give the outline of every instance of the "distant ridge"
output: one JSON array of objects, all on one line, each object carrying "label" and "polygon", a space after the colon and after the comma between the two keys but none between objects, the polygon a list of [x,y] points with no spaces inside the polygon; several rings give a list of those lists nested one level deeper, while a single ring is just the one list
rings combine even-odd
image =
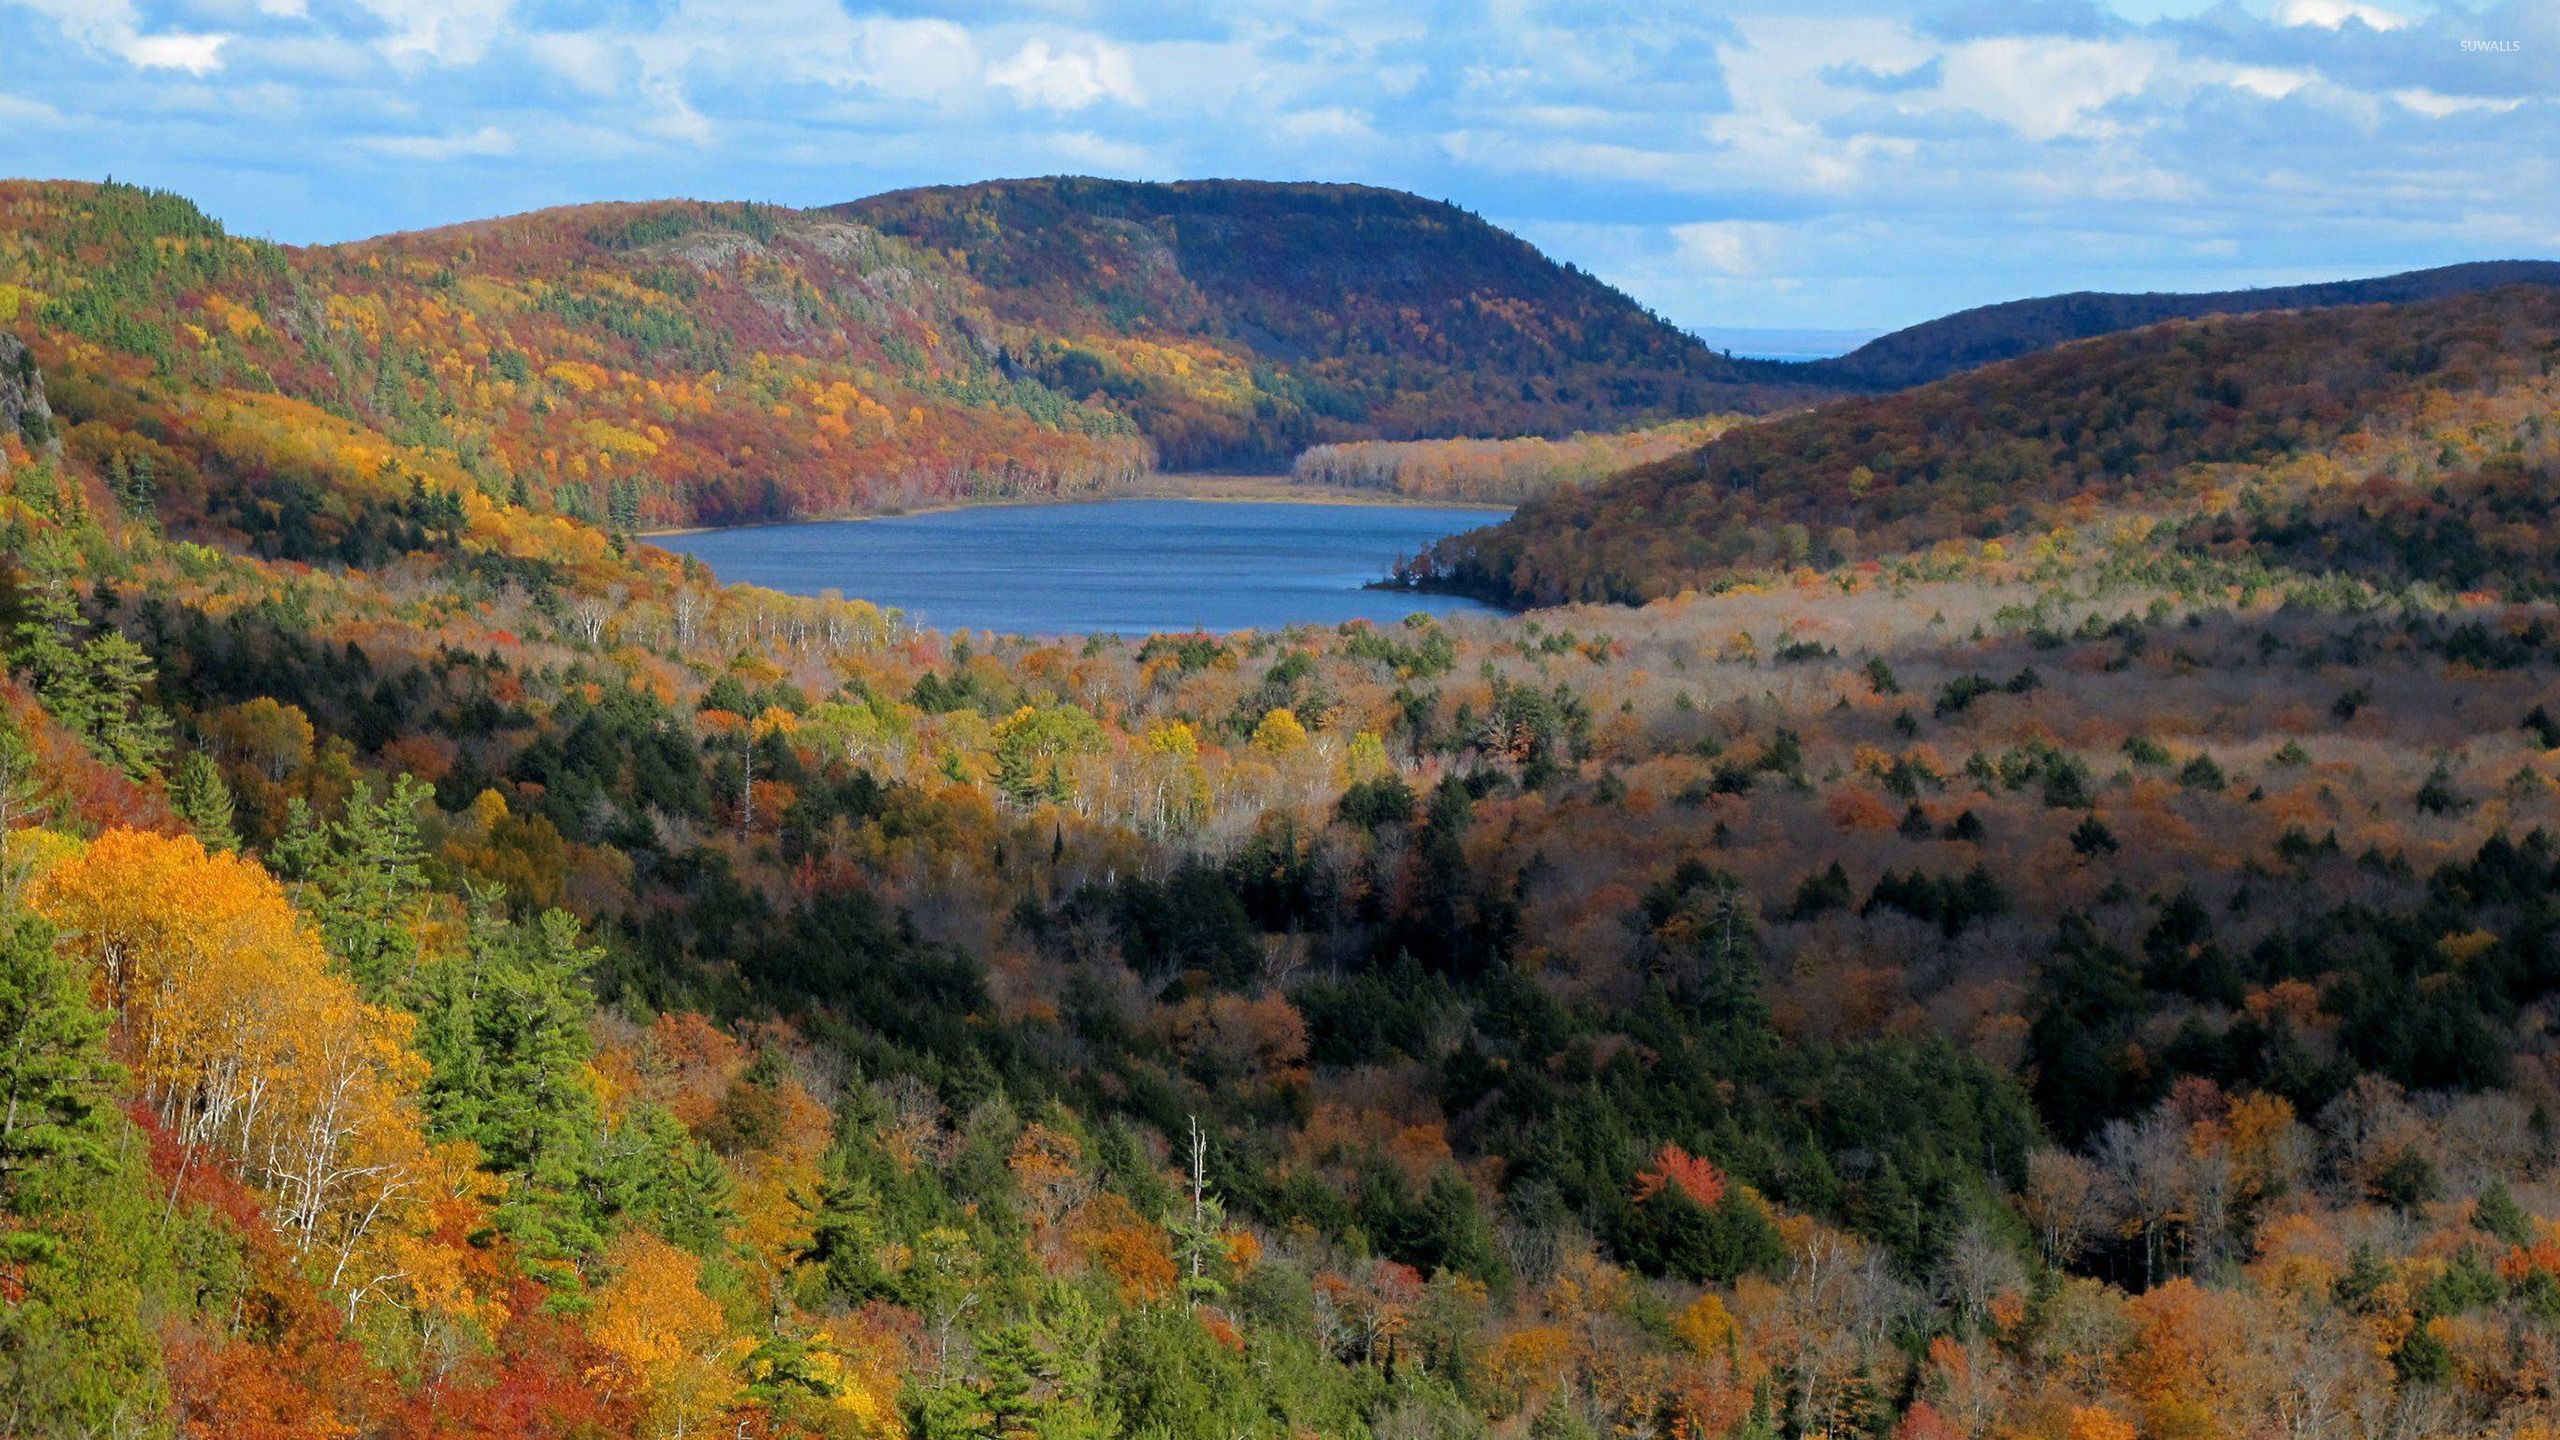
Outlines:
[{"label": "distant ridge", "polygon": [[1825,397],[1803,375],[1718,354],[1607,284],[1452,204],[1365,185],[1208,180],[1157,183],[1052,176],[904,190],[853,201],[829,211],[959,264],[1004,330],[1009,360],[1054,390],[1130,414],[1170,466],[1280,464],[1310,444],[1341,440],[1504,436],[1628,428],[1717,411],[1770,409]]},{"label": "distant ridge", "polygon": [[1820,361],[1772,364],[1766,372],[1774,379],[1792,378],[1809,384],[1872,391],[1906,388],[2071,341],[2128,330],[2170,319],[2276,310],[2419,301],[2520,284],[2560,285],[2560,261],[2501,260],[2459,264],[2376,277],[2291,286],[2195,293],[2141,293],[2077,292],[1976,307],[1886,334],[1845,355]]}]

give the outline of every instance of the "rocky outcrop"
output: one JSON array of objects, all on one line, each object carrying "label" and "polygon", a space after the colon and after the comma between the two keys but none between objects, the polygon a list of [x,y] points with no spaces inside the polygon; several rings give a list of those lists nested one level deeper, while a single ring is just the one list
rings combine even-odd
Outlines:
[{"label": "rocky outcrop", "polygon": [[[33,354],[15,336],[0,332],[0,435],[14,433],[22,437],[29,449],[42,453],[58,449],[54,420]],[[7,467],[6,449],[0,449],[0,471]]]}]

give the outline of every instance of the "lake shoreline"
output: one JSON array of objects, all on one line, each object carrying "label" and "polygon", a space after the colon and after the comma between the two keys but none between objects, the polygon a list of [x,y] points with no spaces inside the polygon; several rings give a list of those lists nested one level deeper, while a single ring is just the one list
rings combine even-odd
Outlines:
[{"label": "lake shoreline", "polygon": [[633,532],[639,540],[805,524],[862,522],[1002,507],[1069,506],[1138,499],[1224,504],[1291,504],[1393,508],[1406,507],[1510,513],[1517,505],[1498,502],[1408,496],[1392,491],[1293,482],[1285,475],[1156,475],[1123,487],[1085,494],[960,499],[896,509],[849,511],[737,522],[733,524],[672,527]]}]

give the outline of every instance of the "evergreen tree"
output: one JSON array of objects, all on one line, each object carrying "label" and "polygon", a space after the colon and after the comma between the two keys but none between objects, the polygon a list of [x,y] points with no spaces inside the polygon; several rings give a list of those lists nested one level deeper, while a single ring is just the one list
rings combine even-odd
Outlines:
[{"label": "evergreen tree", "polygon": [[[46,926],[24,913],[0,914],[0,1205],[18,1211],[21,1189],[39,1167],[50,1165],[94,1166],[103,1163],[101,1110],[110,1106],[120,1071],[105,1055],[105,1022],[90,1005],[84,983],[55,952]],[[25,1236],[0,1236],[0,1251]]]},{"label": "evergreen tree", "polygon": [[203,751],[190,751],[177,766],[171,793],[171,807],[208,850],[237,852],[241,844],[235,825],[233,798],[217,767]]},{"label": "evergreen tree", "polygon": [[0,1434],[35,1438],[144,1434],[158,1427],[166,1401],[156,1338],[142,1317],[145,1274],[166,1269],[166,1256],[150,1252],[160,1230],[135,1159],[139,1138],[113,1103],[122,1072],[105,1053],[106,1022],[88,1001],[86,981],[56,953],[48,928],[15,908],[0,908],[0,1275],[7,1276],[7,1302],[0,1304]]},{"label": "evergreen tree", "polygon": [[593,1055],[587,975],[603,952],[585,945],[577,919],[554,909],[530,923],[512,922],[504,910],[501,890],[474,892],[464,950],[428,966],[421,980],[419,1046],[432,1068],[424,1097],[437,1132],[474,1141],[487,1167],[510,1181],[498,1221],[531,1255],[563,1260],[602,1249],[601,1220],[582,1198],[599,1162],[594,1143],[602,1124],[599,1102],[585,1075]]},{"label": "evergreen tree", "polygon": [[87,691],[94,709],[86,733],[95,754],[130,777],[141,781],[157,773],[168,749],[170,724],[165,714],[144,700],[143,695],[155,672],[147,652],[120,632],[110,631],[89,642],[86,658],[90,673]]},{"label": "evergreen tree", "polygon": [[2472,1223],[2478,1229],[2512,1246],[2523,1246],[2531,1241],[2533,1228],[2530,1220],[2502,1180],[2493,1179],[2478,1197]]},{"label": "evergreen tree", "polygon": [[433,798],[433,787],[404,773],[378,799],[370,783],[359,779],[339,820],[317,828],[306,811],[291,807],[276,858],[281,869],[306,881],[300,900],[315,919],[327,943],[369,997],[400,1000],[416,984],[417,946],[416,908],[428,889],[423,869],[425,853],[418,834],[418,810]]},{"label": "evergreen tree", "polygon": [[27,616],[16,625],[10,663],[28,677],[45,709],[59,724],[79,735],[98,758],[140,781],[156,773],[168,744],[168,719],[143,698],[154,674],[148,655],[131,640],[115,630],[88,639],[88,625],[69,589],[67,557],[52,553],[35,557],[44,581],[29,594]]},{"label": "evergreen tree", "polygon": [[0,714],[0,915],[17,901],[25,867],[6,853],[6,835],[21,826],[40,821],[46,810],[35,771],[35,758],[31,747],[5,714]]},{"label": "evergreen tree", "polygon": [[1586,1420],[1567,1403],[1564,1391],[1560,1388],[1551,1394],[1547,1404],[1532,1421],[1528,1433],[1530,1440],[1597,1440],[1597,1434]]},{"label": "evergreen tree", "polygon": [[986,1377],[980,1389],[980,1407],[984,1414],[977,1431],[990,1440],[1035,1440],[1045,1432],[1040,1422],[1047,1408],[1038,1395],[1046,1359],[1029,1324],[1015,1323],[994,1327],[977,1339],[978,1360]]}]

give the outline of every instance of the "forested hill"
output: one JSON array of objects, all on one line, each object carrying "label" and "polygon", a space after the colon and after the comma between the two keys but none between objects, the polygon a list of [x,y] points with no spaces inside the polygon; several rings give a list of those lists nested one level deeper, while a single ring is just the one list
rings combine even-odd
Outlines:
[{"label": "forested hill", "polygon": [[[674,202],[573,207],[342,246],[287,248],[234,236],[183,197],[118,185],[0,181],[0,317],[36,351],[73,450],[96,462],[144,474],[177,524],[215,523],[284,558],[370,563],[382,549],[357,511],[423,480],[483,501],[630,529],[883,507],[918,501],[1091,491],[1145,470],[1148,447],[1127,418],[1006,373],[968,281],[898,243],[844,221],[762,206]],[[417,449],[392,475],[360,466],[370,498],[348,493],[333,451],[380,460],[396,445]]]},{"label": "forested hill", "polygon": [[2196,293],[2129,293],[2075,292],[1976,307],[1886,334],[1841,357],[1779,367],[1773,372],[1809,383],[1855,390],[1891,390],[1923,384],[1969,369],[2033,353],[2072,340],[2119,332],[2177,318],[2425,300],[2518,284],[2560,285],[2560,261],[2507,260],[2461,264],[2378,277],[2293,286]]},{"label": "forested hill", "polygon": [[1608,285],[1461,209],[1400,192],[1353,185],[1204,181],[1153,184],[1064,177],[897,191],[840,207],[836,213],[953,258],[982,286],[1017,358],[1050,387],[1130,413],[1174,466],[1276,461],[1324,440],[1571,433],[1802,399],[1814,391],[1791,377],[1717,355]]},{"label": "forested hill", "polygon": [[[1419,582],[1527,605],[1591,599],[1634,603],[1802,566],[1850,564],[2044,529],[2107,511],[2166,513],[2241,475],[2269,481],[2268,503],[2309,504],[2323,471],[2309,461],[2352,454],[2381,434],[2426,430],[2448,396],[2491,396],[2547,373],[2560,340],[2560,289],[2524,286],[2403,306],[2371,306],[2181,321],[2062,347],[1889,396],[1848,400],[1784,420],[1738,428],[1698,448],[1594,487],[1553,493],[1526,504],[1508,522],[1447,540],[1410,569]],[[2550,534],[2546,516],[2508,514],[2524,475],[2502,481],[2487,468],[2432,496],[2457,508],[2433,521],[2449,538],[2372,553],[2376,563],[2425,579],[2496,568],[2504,544],[2514,565],[2548,576],[2549,557],[2514,545]]]},{"label": "forested hill", "polygon": [[1383,191],[1323,186],[1119,186],[1060,181],[904,194],[830,212],[678,201],[569,207],[344,245],[288,248],[236,237],[183,198],[121,185],[0,181],[0,324],[19,331],[52,377],[73,443],[141,459],[187,520],[215,521],[288,558],[369,558],[344,501],[308,483],[315,467],[270,443],[319,412],[341,428],[337,444],[416,444],[487,499],[627,530],[1105,489],[1154,465],[1279,464],[1312,441],[1611,429],[1812,393],[1734,384],[1737,368],[1593,279],[1454,209]]}]

